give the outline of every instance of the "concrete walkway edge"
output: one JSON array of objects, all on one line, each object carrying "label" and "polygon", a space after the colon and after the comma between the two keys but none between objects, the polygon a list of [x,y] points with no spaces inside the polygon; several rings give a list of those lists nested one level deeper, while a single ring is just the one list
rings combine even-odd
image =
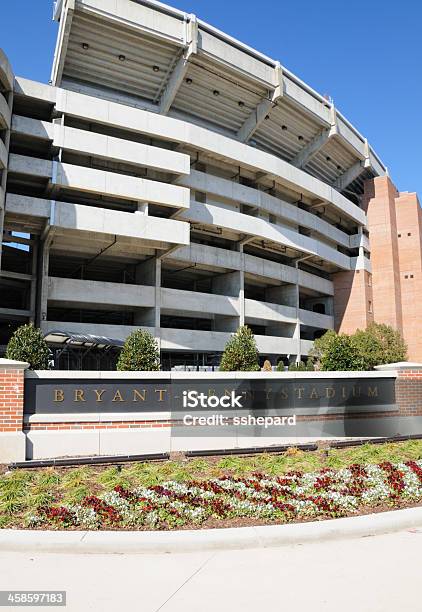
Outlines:
[{"label": "concrete walkway edge", "polygon": [[147,554],[199,552],[206,550],[225,550],[279,547],[289,545],[374,536],[414,528],[422,528],[422,507],[413,508],[360,516],[304,523],[237,528],[229,528],[202,530],[157,532],[149,531],[76,531],[0,530],[0,552],[19,552],[91,554]]}]

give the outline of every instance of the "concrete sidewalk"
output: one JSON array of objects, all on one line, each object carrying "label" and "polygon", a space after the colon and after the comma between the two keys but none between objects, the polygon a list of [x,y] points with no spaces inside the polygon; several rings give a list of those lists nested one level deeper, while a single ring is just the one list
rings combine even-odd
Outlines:
[{"label": "concrete sidewalk", "polygon": [[400,532],[370,537],[290,545],[281,548],[216,551],[170,554],[118,554],[114,555],[66,554],[44,554],[0,552],[0,589],[67,590],[68,610],[74,612],[96,611],[189,612],[241,611],[246,612],[287,610],[321,612],[415,612],[422,609],[420,590],[422,539],[422,529],[411,528]]}]

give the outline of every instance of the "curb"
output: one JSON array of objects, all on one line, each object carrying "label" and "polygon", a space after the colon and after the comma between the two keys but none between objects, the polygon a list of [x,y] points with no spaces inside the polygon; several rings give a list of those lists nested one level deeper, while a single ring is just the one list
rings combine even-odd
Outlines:
[{"label": "curb", "polygon": [[422,528],[422,507],[417,507],[368,515],[296,524],[186,531],[157,532],[127,531],[50,531],[0,530],[0,552],[24,552],[90,554],[150,554],[195,552],[209,550],[226,550],[281,547],[289,545],[367,537],[395,532],[412,528]]}]

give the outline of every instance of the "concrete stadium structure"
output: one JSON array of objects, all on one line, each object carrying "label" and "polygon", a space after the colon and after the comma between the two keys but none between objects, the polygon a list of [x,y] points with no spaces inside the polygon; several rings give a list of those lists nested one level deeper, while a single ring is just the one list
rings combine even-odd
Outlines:
[{"label": "concrete stadium structure", "polygon": [[151,0],[59,0],[54,4],[59,30],[50,86],[14,76],[5,54],[0,54],[0,224],[3,236],[0,266],[0,344],[5,345],[13,329],[25,321],[34,321],[46,334],[55,330],[123,339],[139,325],[150,330],[159,341],[165,366],[188,364],[205,366],[215,364],[231,333],[244,323],[253,329],[261,355],[272,360],[298,360],[307,355],[314,339],[328,329],[364,325],[373,318],[376,301],[372,293],[368,205],[374,185],[389,184],[386,169],[365,138],[345,119],[330,100],[318,94],[281,65],[194,17]]}]

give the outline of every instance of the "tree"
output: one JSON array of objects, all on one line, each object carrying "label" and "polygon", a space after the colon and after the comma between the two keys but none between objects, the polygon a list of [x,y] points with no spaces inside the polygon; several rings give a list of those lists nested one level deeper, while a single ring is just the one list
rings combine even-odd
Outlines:
[{"label": "tree", "polygon": [[338,334],[333,330],[328,330],[325,334],[315,340],[312,348],[309,354],[309,359],[313,366],[314,370],[322,370],[322,359],[324,355],[334,341]]},{"label": "tree", "polygon": [[117,364],[117,370],[122,371],[158,371],[160,368],[160,358],[158,345],[154,337],[147,331],[140,329],[131,333],[126,340],[119,357]]},{"label": "tree", "polygon": [[372,335],[366,330],[361,330],[359,329],[351,336],[351,340],[354,346],[358,351],[361,356],[362,362],[362,369],[366,370],[370,370],[374,369],[374,366],[382,364],[382,358],[383,348],[380,340]]},{"label": "tree", "polygon": [[15,360],[29,363],[30,369],[37,370],[45,370],[49,369],[49,362],[50,352],[47,344],[40,330],[31,324],[26,324],[21,326],[15,331],[8,344],[5,355],[7,359]]},{"label": "tree", "polygon": [[249,327],[242,325],[227,343],[221,359],[220,367],[220,371],[259,371],[259,354],[256,346],[256,342],[253,334]]},{"label": "tree", "polygon": [[359,351],[351,340],[350,336],[343,334],[335,335],[331,337],[322,355],[320,363],[322,370],[329,371],[359,370],[363,369],[363,361]]},{"label": "tree", "polygon": [[407,347],[405,342],[399,331],[385,324],[371,323],[365,331],[359,330],[352,336],[352,341],[359,351],[365,365],[366,369],[373,369],[373,366],[404,361],[407,359]]}]

